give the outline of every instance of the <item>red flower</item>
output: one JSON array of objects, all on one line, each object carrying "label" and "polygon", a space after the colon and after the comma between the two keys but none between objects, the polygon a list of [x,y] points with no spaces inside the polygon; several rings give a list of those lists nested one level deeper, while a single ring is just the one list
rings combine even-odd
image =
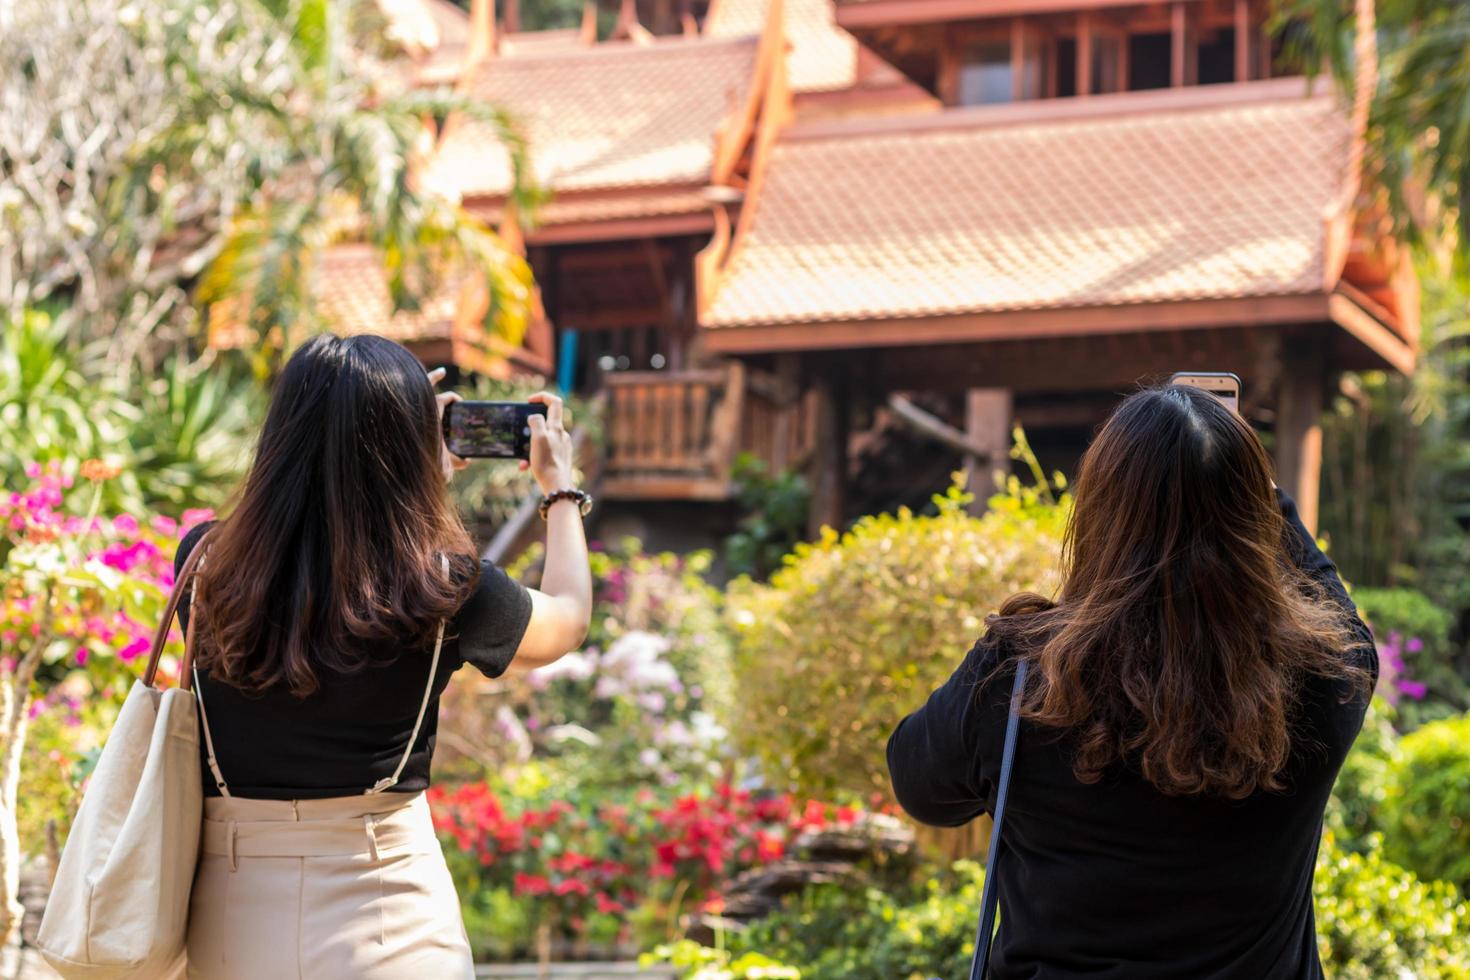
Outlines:
[{"label": "red flower", "polygon": [[516,872],[514,879],[514,890],[517,895],[531,897],[546,895],[550,892],[551,884],[549,880],[542,876]]}]

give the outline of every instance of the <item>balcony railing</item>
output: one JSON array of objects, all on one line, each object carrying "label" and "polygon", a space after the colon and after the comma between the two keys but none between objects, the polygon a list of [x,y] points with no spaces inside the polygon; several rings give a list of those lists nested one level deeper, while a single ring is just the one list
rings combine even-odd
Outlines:
[{"label": "balcony railing", "polygon": [[732,496],[732,469],[740,452],[751,452],[776,470],[804,465],[812,444],[811,413],[802,411],[802,399],[772,378],[753,372],[734,362],[723,367],[672,372],[629,372],[609,375],[604,381],[607,404],[602,494],[607,499],[724,500]]}]

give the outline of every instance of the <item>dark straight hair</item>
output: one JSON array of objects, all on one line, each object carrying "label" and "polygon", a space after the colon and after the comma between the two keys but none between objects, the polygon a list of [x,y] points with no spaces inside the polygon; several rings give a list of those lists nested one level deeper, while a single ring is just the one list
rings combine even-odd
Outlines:
[{"label": "dark straight hair", "polygon": [[1367,693],[1368,673],[1356,666],[1347,612],[1298,570],[1288,551],[1286,526],[1274,494],[1270,461],[1252,428],[1213,397],[1192,387],[1170,386],[1134,393],[1115,410],[1083,457],[1064,543],[1063,584],[1056,600],[1030,594],[1013,595],[990,621],[990,629],[1032,665],[1022,715],[1073,736],[1075,775],[1085,782],[1096,782],[1113,765],[1127,761],[1164,794],[1242,797],[1259,790],[1282,790],[1302,681],[1309,675],[1340,679],[1348,692]]},{"label": "dark straight hair", "polygon": [[[478,568],[471,542],[447,495],[441,465],[441,437],[434,391],[422,364],[404,347],[381,337],[318,335],[302,346],[289,360],[276,386],[255,457],[230,516],[211,534],[206,563],[197,583],[198,661],[217,680],[253,693],[280,686],[303,698],[320,687],[320,669],[347,671],[362,666],[364,644],[387,639],[410,648],[430,643],[440,621],[454,614],[475,585]],[[445,575],[442,555],[451,557],[456,573]]]}]

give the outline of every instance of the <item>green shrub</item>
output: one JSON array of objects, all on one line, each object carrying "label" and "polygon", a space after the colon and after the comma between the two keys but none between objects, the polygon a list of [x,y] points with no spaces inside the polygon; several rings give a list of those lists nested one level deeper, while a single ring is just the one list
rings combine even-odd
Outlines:
[{"label": "green shrub", "polygon": [[[925,977],[966,976],[983,885],[983,869],[971,862],[958,862],[950,871],[930,880],[917,896],[893,896],[872,889],[858,893],[826,885],[789,898],[781,910],[730,940],[736,952],[757,951],[800,969],[802,980],[918,980]],[[1379,980],[1409,976],[1423,980],[1470,980],[1470,910],[1447,882],[1424,882],[1374,852],[1362,855],[1341,849],[1330,832],[1321,845],[1314,884],[1319,947],[1327,975],[1342,980]]]},{"label": "green shrub", "polygon": [[734,673],[738,697],[729,726],[741,748],[761,761],[772,781],[814,795],[888,793],[883,746],[900,713],[917,707],[925,694],[947,678],[982,631],[985,616],[1018,590],[1052,591],[1066,506],[1052,503],[1047,492],[1023,488],[1013,480],[1007,493],[995,497],[987,514],[976,519],[964,510],[969,497],[956,488],[936,498],[937,514],[919,517],[908,511],[863,518],[841,537],[829,530],[819,542],[800,545],[767,586],[741,580],[730,588],[729,615],[737,636]]},{"label": "green shrub", "polygon": [[1330,832],[1324,840],[1317,866],[1314,887],[1319,948],[1326,974],[1338,980],[1380,980],[1392,977],[1414,977],[1423,980],[1467,980],[1470,976],[1470,911],[1450,884],[1420,881],[1408,871],[1385,860],[1375,848],[1362,855],[1338,847]]},{"label": "green shrub", "polygon": [[1393,726],[1394,708],[1383,699],[1375,697],[1366,716],[1363,727],[1345,761],[1328,804],[1326,817],[1327,823],[1345,849],[1359,851],[1374,845],[1373,835],[1383,831],[1384,812],[1394,765],[1399,755],[1399,736]]},{"label": "green shrub", "polygon": [[1385,807],[1385,855],[1423,877],[1447,880],[1464,889],[1470,889],[1470,714],[1429,724],[1407,735],[1400,742],[1400,756],[1393,769]]},{"label": "green shrub", "polygon": [[789,470],[772,474],[763,460],[744,452],[736,460],[732,476],[737,492],[737,501],[743,513],[736,531],[725,540],[726,569],[733,576],[746,575],[764,580],[782,564],[785,557],[805,535],[811,493],[805,476]]},{"label": "green shrub", "polygon": [[1458,653],[1452,639],[1454,616],[1423,593],[1409,588],[1356,588],[1352,597],[1378,639],[1385,674],[1391,678],[1392,690],[1404,696],[1399,699],[1399,725],[1405,730],[1470,708],[1470,687],[1466,686],[1464,655]]},{"label": "green shrub", "polygon": [[734,954],[727,950],[707,947],[686,940],[671,945],[661,946],[639,958],[642,966],[669,964],[677,969],[682,980],[802,980],[803,974],[797,969],[787,966],[758,953]]},{"label": "green shrub", "polygon": [[758,923],[739,938],[739,949],[758,950],[800,967],[803,980],[915,980],[926,977],[959,977],[967,974],[983,887],[983,869],[974,862],[960,861],[947,872],[930,878],[916,896],[891,895],[872,888],[858,895],[833,886],[814,889],[791,900],[780,914]]}]

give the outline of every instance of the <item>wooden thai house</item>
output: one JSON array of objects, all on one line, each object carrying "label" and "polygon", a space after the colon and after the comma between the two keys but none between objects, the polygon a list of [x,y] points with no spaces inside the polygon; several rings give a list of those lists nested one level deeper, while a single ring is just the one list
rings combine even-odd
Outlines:
[{"label": "wooden thai house", "polygon": [[485,218],[523,236],[551,324],[547,350],[564,385],[606,395],[604,500],[711,503],[731,498],[731,462],[741,450],[811,475],[815,523],[838,524],[870,507],[925,500],[963,462],[983,492],[991,469],[1007,468],[1012,423],[1021,422],[1048,460],[1067,467],[1120,393],[1178,370],[1233,370],[1245,380],[1244,412],[1272,437],[1281,477],[1314,527],[1323,406],[1344,369],[1413,370],[1417,331],[1416,282],[1361,174],[1362,139],[1331,87],[1279,76],[1258,0],[835,0],[710,0],[707,8],[625,0],[610,43],[586,28],[537,36],[507,29],[488,2],[476,5],[459,88],[523,119],[539,180],[553,195],[534,217],[506,213],[507,157],[487,132],[466,121],[449,122],[425,176]]}]

